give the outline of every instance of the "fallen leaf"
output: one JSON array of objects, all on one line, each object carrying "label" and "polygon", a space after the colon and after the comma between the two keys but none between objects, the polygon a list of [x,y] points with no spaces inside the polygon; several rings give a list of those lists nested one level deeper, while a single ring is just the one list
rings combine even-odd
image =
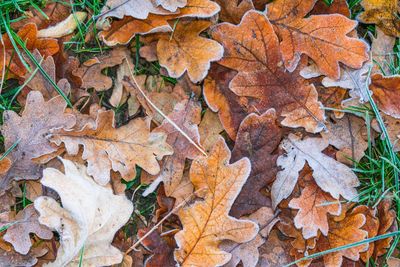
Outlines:
[{"label": "fallen leaf", "polygon": [[[393,150],[396,152],[400,151],[400,141],[399,143],[400,137],[400,121],[388,115],[382,114],[382,118],[388,133],[389,138],[393,146]],[[381,138],[383,139],[385,138],[379,125],[377,121],[373,120],[371,123],[372,128],[379,133],[381,133]]]},{"label": "fallen leaf", "polygon": [[12,251],[6,251],[0,248],[0,265],[3,266],[16,267],[21,266],[28,267],[36,265],[37,261],[36,255],[29,254],[27,255],[22,255],[16,252]]},{"label": "fallen leaf", "polygon": [[374,64],[372,70],[372,74],[381,73],[388,76],[391,72],[389,63],[392,58],[392,52],[395,44],[396,38],[385,34],[383,31],[376,27],[376,38],[371,33],[370,37],[372,41],[371,50],[372,61]]},{"label": "fallen leaf", "polygon": [[16,252],[25,255],[28,253],[32,245],[31,243],[30,234],[32,233],[36,235],[40,238],[49,240],[53,237],[53,233],[45,226],[40,224],[38,220],[39,215],[32,205],[29,205],[17,214],[15,218],[15,223],[8,228],[6,233],[3,237],[4,240],[12,244]]},{"label": "fallen leaf", "polygon": [[364,151],[368,148],[367,135],[367,129],[364,120],[354,116],[346,115],[345,117],[335,122],[327,123],[327,132],[321,132],[322,137],[331,145],[340,150],[336,154],[337,160],[343,163],[351,165],[353,164],[353,160],[356,162],[360,161],[363,156],[365,155]]},{"label": "fallen leaf", "polygon": [[[141,242],[147,249],[151,251],[153,255],[150,256],[146,261],[144,265],[147,267],[157,267],[161,266],[166,267],[172,267],[176,266],[176,262],[175,262],[173,253],[175,248],[166,242],[160,235],[157,231],[153,231],[150,235]],[[151,229],[149,228],[145,228],[143,229],[139,229],[138,233],[138,237],[141,238]]]},{"label": "fallen leaf", "polygon": [[172,35],[162,35],[157,45],[157,53],[160,65],[166,68],[170,77],[178,78],[182,76],[186,71],[192,82],[196,83],[204,79],[210,67],[210,62],[216,61],[221,59],[223,55],[223,50],[222,46],[213,40],[200,37],[199,34],[209,27],[211,23],[207,21],[195,21],[189,22],[179,21],[175,26],[174,31]]},{"label": "fallen leaf", "polygon": [[[392,202],[387,199],[383,199],[378,206],[378,212],[377,216],[379,219],[379,228],[377,236],[382,235],[388,233],[391,227],[395,223],[396,217],[396,213],[392,208],[391,210]],[[381,256],[385,254],[391,245],[392,237],[384,239],[375,242],[374,258],[376,259]]]},{"label": "fallen leaf", "polygon": [[373,97],[377,104],[380,110],[388,115],[400,120],[400,76],[389,76],[385,77],[380,74],[374,74],[371,78],[370,88],[373,93]]},{"label": "fallen leaf", "polygon": [[[17,33],[17,34],[25,44],[26,48],[30,51],[38,50],[43,57],[47,57],[56,54],[59,50],[59,46],[56,39],[38,38],[38,31],[36,25],[32,23],[30,23],[23,26]],[[5,51],[5,55],[3,52],[0,53],[0,74],[2,77],[3,69],[7,68],[10,72],[18,77],[24,76],[27,72],[19,56],[15,54],[13,45],[8,35],[4,33],[2,37],[4,44],[0,43],[0,51],[4,51]]]},{"label": "fallen leaf", "polygon": [[217,2],[221,8],[221,10],[219,14],[220,19],[225,22],[229,22],[235,24],[236,24],[240,23],[241,19],[246,12],[250,10],[254,9],[253,3],[252,0],[217,0],[214,2]]},{"label": "fallen leaf", "polygon": [[293,261],[288,252],[289,252],[290,248],[290,244],[282,234],[281,235],[278,229],[273,229],[267,240],[259,249],[261,256],[259,262],[260,266],[277,267],[281,267],[293,262]]},{"label": "fallen leaf", "polygon": [[308,239],[313,237],[317,237],[318,231],[319,229],[325,237],[328,233],[329,228],[328,223],[328,213],[337,216],[341,213],[341,206],[339,201],[333,198],[327,193],[321,190],[315,182],[309,182],[303,189],[299,198],[293,198],[289,203],[289,207],[293,209],[298,209],[298,212],[294,219],[294,223],[297,229],[302,229],[302,233],[305,239]]},{"label": "fallen leaf", "polygon": [[160,169],[157,159],[161,160],[163,156],[172,155],[172,149],[166,142],[166,135],[163,133],[150,133],[150,119],[138,118],[119,128],[115,128],[114,112],[111,110],[107,111],[98,111],[96,122],[95,129],[87,125],[82,130],[68,131],[61,130],[53,132],[51,141],[59,145],[64,142],[68,154],[75,155],[79,152],[79,145],[84,147],[82,158],[88,162],[88,174],[92,176],[99,184],[106,185],[110,180],[110,170],[120,172],[123,178],[128,181],[132,180],[136,174],[135,166],[138,165],[150,174],[154,175],[158,173]]},{"label": "fallen leaf", "polygon": [[385,32],[385,33],[394,37],[400,37],[400,21],[398,17],[398,14],[400,10],[400,6],[398,0],[362,0],[360,4],[364,9],[364,11],[358,15],[357,19],[361,22],[369,24],[375,24]]},{"label": "fallen leaf", "polygon": [[123,84],[123,77],[131,75],[131,66],[133,66],[133,61],[131,57],[127,56],[120,66],[119,64],[117,71],[116,72],[116,77],[114,83],[113,91],[109,101],[110,104],[115,107],[118,107],[123,104],[127,101],[128,94],[128,90]]},{"label": "fallen leaf", "polygon": [[266,16],[256,11],[249,11],[244,16],[241,23],[237,26],[223,22],[212,29],[212,35],[215,40],[222,43],[225,49],[225,54],[223,59],[218,63],[235,70],[239,72],[230,82],[229,87],[235,94],[252,99],[253,104],[258,111],[263,112],[270,108],[275,108],[278,115],[284,115],[285,119],[282,124],[289,127],[305,127],[306,131],[315,133],[323,130],[324,111],[320,109],[320,104],[317,99],[317,94],[315,88],[302,78],[297,72],[289,73],[280,65],[280,55],[278,38],[274,32],[272,26]]},{"label": "fallen leaf", "polygon": [[200,124],[199,126],[200,142],[202,146],[205,150],[207,152],[209,152],[219,138],[219,134],[224,130],[217,113],[212,112],[210,109],[207,109],[204,114]]},{"label": "fallen leaf", "polygon": [[282,40],[280,44],[282,54],[286,68],[290,71],[294,71],[300,60],[302,54],[306,54],[317,64],[318,68],[323,74],[328,76],[333,79],[340,78],[339,61],[349,67],[357,69],[362,67],[363,63],[368,60],[368,45],[363,41],[356,38],[349,37],[348,34],[357,26],[357,22],[351,20],[342,15],[337,14],[325,15],[314,15],[304,18],[313,9],[316,0],[305,1],[301,0],[294,0],[289,2],[285,0],[278,0],[266,6],[266,14],[273,25],[277,27],[279,35]]},{"label": "fallen leaf", "polygon": [[230,151],[221,137],[216,144],[208,157],[199,157],[192,164],[190,177],[196,191],[204,200],[195,202],[192,206],[179,210],[178,214],[182,224],[183,229],[175,235],[176,242],[178,247],[175,251],[175,259],[182,266],[204,265],[209,266],[216,266],[226,264],[232,256],[228,253],[223,251],[218,247],[222,240],[228,239],[240,243],[247,242],[253,239],[258,231],[258,226],[253,222],[246,220],[238,220],[228,215],[230,208],[250,173],[250,164],[249,160],[245,158],[238,161],[233,164],[229,164],[230,156]]},{"label": "fallen leaf", "polygon": [[350,18],[351,13],[349,7],[349,6],[346,0],[335,0],[329,5],[327,5],[326,2],[322,1],[317,1],[311,12],[312,15],[319,15],[336,14],[340,14],[346,17]]},{"label": "fallen leaf", "polygon": [[252,169],[248,178],[232,207],[230,214],[238,218],[244,215],[252,213],[262,207],[271,207],[271,200],[262,191],[268,184],[272,182],[278,171],[278,167],[276,163],[278,155],[275,151],[278,147],[282,137],[281,129],[278,125],[275,110],[271,109],[259,116],[253,113],[247,116],[242,122],[240,126],[232,153],[232,157],[231,161],[234,162],[243,157],[248,157],[252,165]]},{"label": "fallen leaf", "polygon": [[113,194],[111,189],[99,185],[90,177],[86,174],[86,167],[81,165],[76,165],[72,162],[67,160],[62,160],[65,170],[65,174],[56,169],[48,168],[44,170],[41,182],[44,186],[49,187],[57,192],[60,196],[63,207],[53,199],[45,196],[43,196],[35,200],[34,205],[40,215],[38,221],[60,234],[60,247],[58,251],[56,260],[46,266],[74,266],[78,265],[81,259],[84,266],[90,266],[111,265],[122,261],[123,255],[118,249],[111,245],[111,243],[117,230],[123,226],[129,219],[133,210],[133,204],[124,196],[118,196]]},{"label": "fallen leaf", "polygon": [[163,8],[172,12],[174,12],[179,8],[181,8],[187,5],[187,0],[156,0],[155,2],[157,6],[161,5]]},{"label": "fallen leaf", "polygon": [[272,204],[274,208],[284,199],[288,197],[292,192],[298,180],[299,171],[302,170],[306,162],[312,168],[315,181],[322,190],[329,193],[333,198],[338,199],[340,195],[346,199],[352,201],[356,201],[358,196],[356,188],[359,184],[358,178],[350,168],[343,164],[338,162],[321,152],[329,146],[328,142],[321,138],[313,138],[307,137],[302,140],[300,137],[293,134],[289,134],[288,138],[282,142],[281,147],[288,153],[279,157],[276,164],[284,170],[278,172],[271,190]]},{"label": "fallen leaf", "polygon": [[42,195],[43,195],[43,189],[41,184],[37,181],[24,181],[24,185],[25,189],[26,198],[33,202],[35,199]]},{"label": "fallen leaf", "polygon": [[112,50],[108,53],[95,58],[90,59],[85,62],[77,69],[72,72],[75,76],[81,77],[82,81],[81,87],[85,89],[93,88],[97,91],[104,91],[109,89],[112,87],[113,83],[111,78],[103,74],[102,71],[106,68],[112,67],[121,64],[125,58],[129,57],[129,53],[127,49],[123,47]]},{"label": "fallen leaf", "polygon": [[74,32],[78,25],[82,23],[86,20],[87,14],[86,12],[82,12],[78,11],[73,14],[69,15],[66,19],[53,26],[47,27],[49,28],[39,30],[38,33],[38,38],[59,38],[70,34]]},{"label": "fallen leaf", "polygon": [[17,146],[12,150],[8,156],[12,163],[8,172],[2,175],[0,187],[2,189],[6,188],[12,179],[19,180],[31,180],[40,178],[41,166],[37,165],[33,160],[43,155],[55,153],[58,149],[48,141],[47,137],[52,129],[71,128],[75,123],[75,119],[73,115],[64,112],[67,105],[61,96],[55,97],[46,102],[40,92],[34,91],[28,94],[24,110],[20,116],[13,111],[9,110],[3,113],[3,119],[4,123],[0,129],[5,139],[5,148],[9,148],[17,142]]}]

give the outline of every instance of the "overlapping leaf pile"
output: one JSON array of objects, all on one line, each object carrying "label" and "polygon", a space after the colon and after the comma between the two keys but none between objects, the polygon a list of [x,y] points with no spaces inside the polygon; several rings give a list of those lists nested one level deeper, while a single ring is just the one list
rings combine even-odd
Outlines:
[{"label": "overlapping leaf pile", "polygon": [[[378,125],[367,125],[362,117],[340,112],[342,108],[376,102],[383,116],[396,151],[400,150],[397,142],[400,137],[400,76],[387,77],[379,55],[392,52],[395,37],[399,37],[400,22],[396,16],[399,6],[396,0],[378,1],[362,0],[364,11],[357,17],[360,22],[377,24],[378,38],[372,38],[372,47],[356,34],[357,21],[351,19],[346,0],[335,0],[331,6],[316,0],[277,0],[273,1],[241,0],[108,0],[97,19],[98,37],[109,47],[108,51],[81,62],[65,51],[62,42],[69,39],[77,26],[77,20],[84,21],[88,15],[82,11],[73,21],[68,7],[53,2],[44,8],[49,20],[34,17],[17,22],[13,27],[20,28],[17,34],[27,49],[21,49],[21,58],[14,56],[10,37],[5,32],[0,49],[0,70],[3,80],[17,79],[23,87],[16,99],[23,107],[21,112],[5,110],[1,128],[6,152],[1,158],[0,172],[1,224],[4,229],[0,249],[0,266],[109,266],[237,266],[281,266],[319,252],[335,250],[318,258],[308,258],[296,263],[306,267],[313,263],[328,266],[362,265],[371,259],[380,262],[390,245],[391,237],[366,244],[361,241],[395,231],[397,223],[390,196],[385,196],[373,207],[357,204],[359,179],[352,169],[353,160],[359,162],[368,146],[368,136],[377,136],[381,131]],[[149,185],[143,193],[145,197],[157,192],[157,208],[151,221],[146,221],[134,200],[140,188],[130,188],[137,182]],[[161,75],[139,75],[135,72],[142,63],[159,62]],[[133,223],[137,217],[143,221],[137,234]],[[357,242],[362,244],[339,250],[334,249]],[[23,198],[23,210],[15,201]],[[114,111],[123,109],[123,115]]]}]

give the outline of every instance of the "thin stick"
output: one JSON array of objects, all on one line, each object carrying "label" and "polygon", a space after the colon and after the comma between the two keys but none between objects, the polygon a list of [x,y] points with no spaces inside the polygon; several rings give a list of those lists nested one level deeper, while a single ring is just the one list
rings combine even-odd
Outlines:
[{"label": "thin stick", "polygon": [[131,77],[134,83],[134,85],[129,81],[128,81],[132,86],[137,88],[143,96],[148,103],[166,120],[192,144],[198,150],[205,156],[207,157],[208,156],[206,152],[195,142],[176,124],[167,116],[151,101],[140,87],[135,79],[133,71],[128,60],[125,57],[131,76]]},{"label": "thin stick", "polygon": [[6,50],[3,38],[1,32],[0,34],[0,42],[3,48],[3,61],[2,78],[0,84],[0,94],[1,94],[3,87],[5,79],[6,60]]}]

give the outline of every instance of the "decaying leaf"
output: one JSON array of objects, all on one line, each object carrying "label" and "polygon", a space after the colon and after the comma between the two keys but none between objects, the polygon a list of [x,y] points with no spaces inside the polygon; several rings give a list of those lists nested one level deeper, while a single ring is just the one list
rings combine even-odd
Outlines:
[{"label": "decaying leaf", "polygon": [[317,237],[318,231],[319,229],[325,237],[328,233],[329,228],[328,223],[328,213],[332,215],[339,215],[341,212],[341,207],[340,202],[333,198],[327,193],[323,191],[313,182],[309,182],[303,190],[299,198],[293,198],[289,203],[290,208],[299,210],[294,219],[294,224],[298,229],[302,229],[302,233],[305,239],[308,239],[312,237]]},{"label": "decaying leaf", "polygon": [[266,6],[266,13],[272,24],[276,26],[282,40],[280,44],[282,54],[286,68],[290,71],[294,71],[300,60],[302,54],[309,56],[317,65],[321,73],[328,76],[333,79],[340,78],[339,61],[349,67],[357,69],[362,67],[363,63],[368,60],[368,45],[360,39],[347,36],[357,26],[357,22],[351,20],[342,15],[337,14],[325,15],[314,15],[304,18],[311,10],[317,0],[295,0],[291,1],[283,0],[277,0]]},{"label": "decaying leaf", "polygon": [[116,78],[114,82],[114,85],[112,94],[109,100],[110,104],[115,107],[117,107],[125,103],[127,99],[128,95],[128,89],[124,86],[123,82],[123,78],[132,74],[130,72],[133,65],[133,63],[132,58],[127,55],[127,56],[123,62],[119,65],[117,70],[116,73]]},{"label": "decaying leaf", "polygon": [[63,207],[53,199],[45,196],[43,196],[35,200],[34,205],[40,214],[39,218],[39,222],[58,232],[60,236],[60,247],[55,261],[47,265],[56,267],[61,266],[77,266],[81,259],[83,266],[96,266],[111,265],[122,261],[123,255],[118,249],[111,245],[111,243],[117,230],[125,224],[131,215],[133,208],[132,203],[124,196],[118,196],[113,194],[111,189],[99,185],[90,177],[86,174],[86,167],[81,165],[76,165],[72,162],[67,160],[62,160],[64,166],[65,174],[56,169],[48,168],[44,170],[41,182],[43,185],[49,187],[57,192],[60,196]]},{"label": "decaying leaf", "polygon": [[38,222],[39,215],[35,209],[33,205],[29,205],[23,210],[18,213],[15,218],[16,223],[10,226],[4,236],[4,240],[12,244],[16,252],[25,255],[28,253],[32,245],[30,238],[30,233],[33,233],[42,239],[51,239],[53,236],[52,232],[46,227]]},{"label": "decaying leaf", "polygon": [[80,23],[81,23],[85,20],[87,16],[87,12],[79,12],[79,11],[72,14],[70,15],[64,20],[55,25],[48,28],[39,30],[38,33],[38,38],[59,38],[67,35],[73,33]]},{"label": "decaying leaf", "polygon": [[[37,49],[44,58],[51,56],[58,52],[59,46],[56,39],[52,39],[42,38],[38,38],[37,34],[38,32],[36,25],[32,23],[30,23],[23,26],[17,33],[17,34],[25,44],[26,48],[31,51]],[[3,74],[3,68],[7,68],[10,72],[18,77],[24,76],[27,71],[18,55],[15,55],[14,47],[8,35],[9,34],[3,34],[2,38],[5,46],[0,42],[0,76],[4,75]],[[2,52],[5,51],[5,54]]]},{"label": "decaying leaf", "polygon": [[64,142],[68,154],[76,155],[79,151],[79,146],[83,145],[83,151],[82,158],[88,161],[88,174],[94,177],[97,182],[103,185],[107,184],[110,180],[110,171],[113,170],[120,173],[125,180],[132,180],[136,174],[135,166],[137,165],[141,167],[150,174],[154,175],[158,173],[160,169],[157,159],[161,160],[163,156],[172,154],[172,149],[166,142],[166,135],[163,133],[150,133],[150,119],[138,118],[119,128],[115,128],[114,113],[111,109],[107,111],[99,111],[97,114],[96,127],[91,127],[87,124],[82,130],[63,130],[53,132],[51,141],[59,145]]},{"label": "decaying leaf", "polygon": [[376,74],[371,77],[371,81],[370,88],[373,93],[373,97],[381,111],[382,111],[388,115],[400,120],[400,76],[389,76],[385,77],[380,74]]},{"label": "decaying leaf", "polygon": [[65,102],[61,96],[55,97],[46,102],[40,92],[34,91],[28,94],[24,110],[20,116],[13,111],[9,110],[3,113],[3,117],[4,123],[0,129],[5,139],[5,147],[8,148],[17,143],[16,147],[12,150],[8,156],[12,163],[9,171],[3,174],[0,186],[3,189],[7,187],[11,179],[19,180],[24,179],[26,180],[39,179],[41,167],[33,162],[34,159],[44,155],[56,152],[57,148],[48,141],[47,137],[52,129],[71,128],[75,123],[75,119],[73,115],[64,113],[67,104]]},{"label": "decaying leaf", "polygon": [[275,164],[279,154],[274,152],[278,147],[281,140],[281,130],[277,123],[276,118],[275,110],[271,109],[259,116],[253,113],[247,116],[241,123],[237,136],[235,145],[232,152],[232,157],[231,161],[234,162],[244,157],[249,157],[252,167],[250,175],[238,196],[231,210],[231,214],[237,218],[254,212],[262,207],[270,207],[271,203],[270,198],[261,192],[268,184],[272,182],[278,171],[278,166]]},{"label": "decaying leaf", "polygon": [[175,235],[178,248],[175,252],[175,258],[181,266],[191,266],[195,265],[218,266],[228,262],[231,257],[229,253],[223,251],[218,247],[222,240],[230,240],[240,243],[247,242],[253,239],[257,233],[259,227],[254,223],[247,220],[238,220],[228,215],[230,208],[247,178],[250,172],[250,164],[249,160],[245,158],[238,161],[233,164],[229,164],[230,156],[230,151],[221,137],[216,144],[208,157],[199,157],[192,164],[190,175],[190,179],[194,185],[196,192],[205,200],[199,201],[188,207],[181,209],[178,214],[184,228]]},{"label": "decaying leaf", "polygon": [[320,188],[324,191],[330,193],[333,198],[338,199],[340,195],[346,199],[352,201],[356,201],[358,196],[356,188],[359,184],[358,178],[350,168],[343,164],[338,162],[321,152],[329,145],[327,141],[321,138],[311,138],[307,137],[302,140],[301,137],[289,133],[289,137],[282,142],[281,147],[285,150],[287,154],[283,155],[278,158],[277,163],[283,170],[278,172],[271,190],[272,203],[274,208],[284,199],[288,197],[292,192],[297,182],[299,171],[302,170],[306,162],[312,168],[315,181]]},{"label": "decaying leaf", "polygon": [[237,26],[231,24],[225,23],[220,24],[213,28],[212,33],[212,37],[223,44],[225,51],[224,58],[218,63],[240,72],[230,81],[229,88],[238,95],[249,98],[257,110],[263,112],[270,108],[275,108],[279,116],[283,115],[285,119],[282,124],[289,127],[304,127],[307,131],[315,133],[323,130],[324,112],[320,109],[321,105],[318,101],[316,89],[301,77],[298,72],[288,73],[281,65],[279,43],[278,38],[275,33],[272,26],[266,16],[256,11],[249,11],[244,16],[241,23]]},{"label": "decaying leaf", "polygon": [[170,76],[176,78],[181,77],[184,73],[186,71],[192,82],[198,82],[204,79],[210,67],[210,62],[216,61],[222,58],[223,54],[223,50],[222,46],[213,40],[198,36],[200,33],[209,27],[211,23],[207,21],[201,21],[185,22],[181,21],[176,24],[172,37],[168,34],[161,37],[157,46],[157,54],[159,59],[160,65],[166,68]]},{"label": "decaying leaf", "polygon": [[400,37],[400,21],[398,15],[400,11],[400,6],[398,0],[362,0],[361,4],[365,11],[358,16],[358,20],[364,23],[372,24],[376,24],[380,28],[387,34],[396,37]]}]

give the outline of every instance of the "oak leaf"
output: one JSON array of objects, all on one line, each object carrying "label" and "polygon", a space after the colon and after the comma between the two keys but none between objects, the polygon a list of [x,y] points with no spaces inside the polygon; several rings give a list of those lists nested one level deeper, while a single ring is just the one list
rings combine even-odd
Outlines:
[{"label": "oak leaf", "polygon": [[177,14],[161,15],[153,14],[149,14],[146,19],[139,19],[134,17],[128,16],[123,17],[121,20],[115,21],[110,26],[99,33],[99,36],[107,45],[112,46],[119,44],[128,44],[136,34],[145,34],[165,32],[172,32],[174,29],[173,22],[181,18],[197,17],[202,18],[206,18],[214,16],[220,9],[217,4],[209,0],[188,0],[187,6],[181,8]]},{"label": "oak leaf", "polygon": [[252,165],[252,169],[248,179],[235,201],[232,207],[230,214],[238,218],[244,215],[252,213],[262,207],[271,206],[270,198],[261,192],[268,184],[272,182],[278,171],[278,167],[276,163],[279,154],[273,152],[278,148],[282,136],[281,129],[278,125],[275,110],[271,109],[259,116],[253,113],[247,116],[242,122],[239,129],[234,147],[232,151],[232,157],[231,161],[234,162],[243,157],[248,157]]},{"label": "oak leaf", "polygon": [[370,88],[373,93],[373,97],[377,104],[380,110],[388,115],[397,119],[400,119],[400,76],[389,76],[385,77],[380,74],[374,74],[371,78]]},{"label": "oak leaf", "polygon": [[271,22],[278,29],[278,33],[282,40],[280,44],[282,55],[286,68],[290,71],[294,71],[298,64],[302,54],[306,54],[317,64],[318,68],[323,74],[328,76],[333,79],[338,79],[340,74],[339,69],[339,62],[356,69],[361,68],[364,62],[368,60],[368,46],[365,42],[355,38],[349,37],[348,34],[357,26],[357,22],[351,20],[342,15],[337,14],[325,15],[314,15],[304,18],[312,9],[317,0],[296,0],[290,1],[282,0],[278,0],[266,6],[266,13]]},{"label": "oak leaf", "polygon": [[[32,23],[30,23],[23,26],[17,33],[17,34],[21,39],[24,43],[27,49],[31,51],[37,49],[43,57],[47,57],[56,54],[59,50],[59,46],[57,40],[53,39],[43,38],[38,38],[37,35],[38,31],[36,25]],[[0,42],[0,51],[5,51],[5,53],[1,52],[0,55],[0,76],[2,76],[4,67],[6,68],[13,74],[18,77],[24,76],[27,71],[21,60],[18,55],[15,54],[14,48],[8,34],[3,34],[2,38],[4,43],[4,47]]]},{"label": "oak leaf", "polygon": [[182,7],[186,6],[188,1],[186,0],[157,0],[155,1],[156,5],[161,5],[163,8],[172,12],[175,12],[178,8],[182,8]]},{"label": "oak leaf", "polygon": [[28,253],[32,245],[30,237],[30,233],[33,233],[42,239],[50,239],[53,237],[53,233],[45,226],[40,224],[38,220],[39,215],[35,209],[33,205],[29,205],[17,214],[15,218],[15,223],[8,228],[6,233],[3,237],[4,240],[12,244],[16,252],[25,255]]},{"label": "oak leaf", "polygon": [[[383,199],[378,206],[378,212],[377,216],[379,219],[379,227],[378,231],[377,236],[382,235],[388,233],[390,229],[395,223],[396,216],[396,212],[391,208],[393,202],[387,199]],[[392,237],[380,240],[379,240],[374,243],[375,247],[374,248],[374,253],[373,255],[375,259],[385,254],[387,250],[390,246],[393,238]]]},{"label": "oak leaf", "polygon": [[312,168],[315,181],[320,188],[324,191],[330,193],[333,198],[338,199],[340,195],[348,200],[355,201],[358,195],[356,188],[359,184],[358,178],[350,168],[345,165],[322,153],[323,150],[329,146],[328,142],[321,138],[304,138],[303,141],[300,137],[293,134],[289,134],[288,138],[282,142],[281,147],[285,150],[287,154],[278,157],[277,163],[283,170],[278,172],[275,180],[272,186],[271,192],[272,202],[274,208],[284,199],[288,197],[292,192],[297,182],[300,170],[302,170],[306,162]]},{"label": "oak leaf", "polygon": [[219,138],[219,134],[224,130],[217,113],[212,112],[209,108],[205,112],[199,125],[200,142],[202,146],[205,150],[206,152],[210,151],[213,146]]},{"label": "oak leaf", "polygon": [[290,249],[290,244],[284,236],[280,233],[278,229],[273,229],[268,237],[266,241],[259,249],[261,255],[259,260],[260,266],[277,267],[281,267],[287,265],[293,261],[288,252]]},{"label": "oak leaf", "polygon": [[360,5],[364,8],[364,12],[358,15],[357,19],[364,23],[371,24],[375,24],[385,32],[385,33],[394,37],[400,37],[400,21],[398,15],[400,11],[400,5],[398,0],[363,0]]},{"label": "oak leaf", "polygon": [[239,72],[230,82],[229,87],[233,92],[240,96],[250,98],[253,106],[262,113],[270,108],[275,108],[279,116],[283,115],[285,119],[282,124],[289,127],[304,127],[307,131],[315,133],[323,130],[324,111],[320,109],[321,106],[317,99],[316,89],[301,77],[298,72],[288,73],[281,64],[280,57],[279,41],[269,21],[265,15],[256,11],[248,11],[244,16],[241,23],[237,26],[227,23],[223,23],[218,25],[212,29],[212,37],[219,42],[223,44],[225,51],[224,58],[217,63],[236,70]]},{"label": "oak leaf", "polygon": [[313,182],[309,182],[303,189],[299,198],[293,198],[289,203],[289,207],[293,209],[298,209],[298,213],[294,218],[294,223],[297,229],[302,229],[302,233],[305,239],[317,236],[319,229],[325,237],[328,233],[329,228],[328,223],[328,213],[332,215],[339,215],[341,212],[341,207],[340,202],[333,198],[327,193],[323,191]]},{"label": "oak leaf", "polygon": [[340,14],[346,17],[350,18],[351,14],[350,11],[349,6],[346,0],[334,0],[329,6],[326,2],[322,1],[317,1],[311,12],[312,15],[319,15],[336,14]]},{"label": "oak leaf", "polygon": [[65,174],[56,169],[48,168],[43,171],[43,178],[40,180],[43,185],[56,191],[61,198],[62,206],[52,198],[45,196],[40,197],[34,201],[34,205],[39,214],[39,222],[56,231],[60,234],[60,247],[58,250],[56,260],[46,266],[74,266],[78,265],[81,259],[84,266],[92,266],[111,265],[122,261],[123,255],[118,249],[111,245],[111,243],[117,230],[125,224],[130,217],[133,210],[133,204],[124,196],[118,196],[113,194],[111,189],[99,185],[90,177],[86,173],[86,167],[82,165],[76,165],[70,161],[61,159],[64,165]]},{"label": "oak leaf", "polygon": [[163,133],[150,133],[150,119],[138,118],[119,128],[115,128],[114,110],[100,111],[97,113],[96,126],[94,128],[87,125],[80,130],[72,130],[68,131],[64,130],[54,132],[51,141],[59,145],[64,142],[67,153],[75,156],[79,151],[79,146],[83,145],[83,151],[82,158],[88,162],[88,174],[92,176],[99,184],[106,185],[110,180],[110,172],[111,170],[120,172],[123,178],[128,181],[134,178],[136,174],[135,166],[137,165],[141,167],[146,171],[153,175],[157,174],[160,170],[157,159],[161,160],[163,156],[172,154],[172,149],[166,142],[166,135]]},{"label": "oak leaf", "polygon": [[223,55],[223,47],[218,43],[213,40],[202,37],[198,35],[210,26],[212,22],[204,21],[179,21],[176,25],[172,35],[163,35],[160,39],[157,45],[157,53],[160,65],[166,68],[170,76],[176,78],[181,77],[184,73],[186,71],[192,82],[196,83],[204,79],[210,67],[210,63],[221,59]]},{"label": "oak leaf", "polygon": [[26,255],[22,255],[14,251],[10,251],[4,250],[0,247],[0,265],[2,266],[13,267],[17,267],[21,266],[28,267],[34,266],[38,263],[37,257],[43,256],[43,254],[36,255],[36,252],[30,253]]},{"label": "oak leaf", "polygon": [[381,73],[388,75],[391,73],[390,64],[392,57],[391,53],[392,53],[396,40],[396,38],[385,34],[383,31],[376,27],[376,37],[370,34],[371,42],[372,40],[371,49],[371,54],[372,60],[374,64],[371,72],[372,74]]},{"label": "oak leaf", "polygon": [[235,24],[236,24],[240,23],[241,19],[246,12],[252,9],[254,9],[254,6],[252,0],[217,0],[214,2],[217,2],[221,8],[221,10],[219,14],[220,19],[225,22],[229,22]]},{"label": "oak leaf", "polygon": [[248,159],[244,158],[238,161],[233,164],[229,164],[230,156],[230,151],[222,138],[220,138],[207,158],[203,156],[196,159],[192,164],[190,174],[190,178],[198,195],[205,200],[195,202],[195,203],[189,207],[181,209],[178,214],[182,223],[183,229],[175,235],[178,248],[175,252],[175,259],[182,266],[191,266],[195,265],[218,266],[225,264],[230,260],[231,256],[229,253],[223,251],[219,248],[220,242],[227,239],[240,243],[247,242],[254,238],[258,231],[258,226],[253,222],[246,220],[238,220],[228,215],[230,208],[246,180],[250,172],[250,163]]},{"label": "oak leaf", "polygon": [[40,92],[34,91],[28,94],[25,107],[21,116],[11,110],[3,112],[3,117],[4,123],[0,129],[5,139],[5,147],[10,148],[13,144],[17,143],[16,147],[12,150],[8,156],[12,163],[8,172],[2,175],[0,187],[2,189],[8,186],[11,179],[19,180],[23,179],[27,180],[38,179],[40,176],[41,167],[32,160],[41,156],[56,152],[58,149],[48,141],[47,137],[52,129],[70,128],[74,125],[76,120],[73,115],[65,113],[66,104],[61,96],[55,97],[46,102]]},{"label": "oak leaf", "polygon": [[317,90],[319,98],[321,102],[324,107],[337,109],[333,111],[335,118],[341,119],[344,115],[344,113],[340,111],[343,107],[342,108],[342,103],[347,94],[347,90],[339,87],[331,87],[317,86]]}]

